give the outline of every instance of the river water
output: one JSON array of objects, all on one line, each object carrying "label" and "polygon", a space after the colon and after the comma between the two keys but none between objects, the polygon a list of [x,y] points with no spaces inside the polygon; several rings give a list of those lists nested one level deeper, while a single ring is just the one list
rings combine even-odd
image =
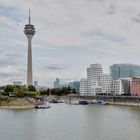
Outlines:
[{"label": "river water", "polygon": [[50,109],[39,110],[33,109],[22,109],[12,110],[0,109],[0,140],[140,140],[140,108],[134,107],[113,106],[107,105],[106,106],[100,105],[88,105],[84,106],[78,105],[54,104]]}]

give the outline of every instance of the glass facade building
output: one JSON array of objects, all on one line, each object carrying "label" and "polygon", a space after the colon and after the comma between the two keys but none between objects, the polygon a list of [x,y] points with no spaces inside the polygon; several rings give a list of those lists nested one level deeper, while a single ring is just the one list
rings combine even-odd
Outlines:
[{"label": "glass facade building", "polygon": [[140,65],[128,64],[114,64],[110,66],[110,75],[112,76],[113,80],[118,80],[120,78],[136,77],[140,77]]},{"label": "glass facade building", "polygon": [[75,89],[78,90],[79,90],[80,86],[80,81],[76,81],[72,82],[69,82],[68,86],[70,86],[70,87]]}]

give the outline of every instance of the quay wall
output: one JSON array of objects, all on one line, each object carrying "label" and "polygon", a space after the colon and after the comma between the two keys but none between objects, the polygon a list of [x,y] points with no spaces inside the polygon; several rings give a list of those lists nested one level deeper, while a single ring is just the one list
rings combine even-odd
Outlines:
[{"label": "quay wall", "polygon": [[80,100],[92,100],[96,99],[99,100],[103,100],[107,102],[108,102],[108,104],[116,105],[120,105],[135,106],[139,106],[140,108],[140,97],[136,96],[85,96],[75,95],[77,96],[73,95],[75,96],[61,96],[61,100],[62,99],[68,102],[71,100],[71,101]]}]

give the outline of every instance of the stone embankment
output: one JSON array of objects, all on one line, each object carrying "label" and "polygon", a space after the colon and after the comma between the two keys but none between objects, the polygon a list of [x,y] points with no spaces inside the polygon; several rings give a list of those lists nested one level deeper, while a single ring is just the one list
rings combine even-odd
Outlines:
[{"label": "stone embankment", "polygon": [[140,108],[140,97],[136,96],[131,97],[133,96],[77,96],[73,95],[71,96],[61,96],[61,99],[66,100],[64,101],[69,102],[71,99],[71,101],[80,100],[92,100],[96,99],[99,100],[103,100],[107,102],[109,103],[107,104],[116,105],[133,106],[139,106]]}]

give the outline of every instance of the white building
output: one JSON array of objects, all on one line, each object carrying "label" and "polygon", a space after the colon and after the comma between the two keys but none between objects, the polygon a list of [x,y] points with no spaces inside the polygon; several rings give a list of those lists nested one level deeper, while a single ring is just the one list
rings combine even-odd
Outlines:
[{"label": "white building", "polygon": [[101,75],[100,76],[100,83],[102,87],[102,92],[103,94],[107,94],[108,95],[112,93],[112,77],[108,74],[103,74]]},{"label": "white building", "polygon": [[88,93],[88,80],[85,78],[81,78],[80,83],[80,94],[83,95],[87,95]]},{"label": "white building", "polygon": [[119,79],[114,81],[113,83],[114,85],[113,84],[114,88],[114,91],[115,95],[130,95],[130,91],[132,82],[132,78],[121,78]]},{"label": "white building", "polygon": [[87,68],[87,77],[88,81],[97,81],[98,83],[99,85],[100,83],[100,75],[104,74],[103,73],[102,67],[101,64],[91,64],[90,67]]},{"label": "white building", "polygon": [[90,83],[90,87],[88,84],[89,88],[88,89],[88,94],[91,95],[95,96],[96,95],[100,95],[102,92],[102,86],[99,85],[97,81],[90,81],[89,85]]},{"label": "white building", "polygon": [[87,91],[89,95],[97,95],[102,93],[102,88],[100,82],[100,75],[104,74],[103,73],[102,67],[101,64],[91,64],[90,67],[87,68],[87,73],[88,87],[88,91]]}]

